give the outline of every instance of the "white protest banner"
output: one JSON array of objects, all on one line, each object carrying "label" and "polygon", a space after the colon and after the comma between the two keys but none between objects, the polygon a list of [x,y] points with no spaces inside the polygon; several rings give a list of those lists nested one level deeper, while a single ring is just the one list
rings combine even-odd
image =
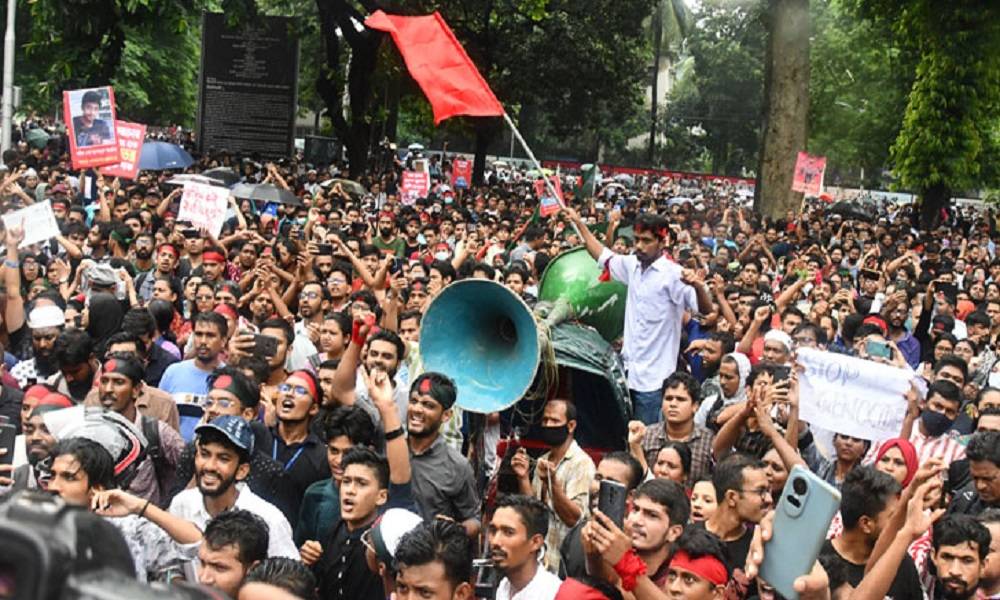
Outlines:
[{"label": "white protest banner", "polygon": [[797,351],[797,362],[805,369],[799,376],[800,418],[813,426],[858,438],[876,441],[898,436],[907,410],[906,393],[914,376],[909,370],[835,353],[825,352],[809,348],[802,348]]},{"label": "white protest banner", "polygon": [[22,227],[25,234],[23,241],[19,244],[19,248],[46,241],[61,234],[49,200],[46,200],[3,215],[3,222],[6,229],[14,227]]},{"label": "white protest banner", "polygon": [[403,171],[402,175],[401,188],[401,202],[405,205],[413,205],[418,198],[426,197],[430,190],[430,177],[429,173],[425,172]]},{"label": "white protest banner", "polygon": [[184,188],[176,221],[188,221],[197,228],[205,228],[216,237],[220,234],[225,220],[229,194],[229,190],[225,188],[197,183],[186,183]]}]

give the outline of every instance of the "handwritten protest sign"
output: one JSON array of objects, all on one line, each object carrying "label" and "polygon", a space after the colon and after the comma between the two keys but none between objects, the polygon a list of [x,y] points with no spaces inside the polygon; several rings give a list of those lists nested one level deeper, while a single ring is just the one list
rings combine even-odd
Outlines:
[{"label": "handwritten protest sign", "polygon": [[430,190],[430,173],[424,172],[404,171],[402,175],[401,190],[401,202],[405,205],[411,205],[415,203],[418,198],[426,197]]},{"label": "handwritten protest sign", "polygon": [[5,228],[22,227],[25,233],[23,241],[19,244],[19,248],[46,241],[61,234],[53,212],[50,201],[46,200],[6,214],[2,217]]},{"label": "handwritten protest sign", "polygon": [[186,183],[183,189],[177,220],[190,222],[197,228],[205,228],[215,236],[220,234],[225,220],[229,194],[229,190],[225,188],[197,183]]},{"label": "handwritten protest sign", "polygon": [[799,375],[800,418],[813,426],[858,438],[876,441],[898,436],[907,410],[907,404],[904,396],[914,375],[908,370],[840,354],[802,348],[797,351],[797,360],[806,370]]},{"label": "handwritten protest sign", "polygon": [[100,167],[99,172],[107,176],[120,177],[130,179],[135,179],[139,170],[139,163],[146,129],[146,125],[119,121],[115,121],[115,128],[121,158],[121,162],[108,166]]},{"label": "handwritten protest sign", "polygon": [[451,178],[452,186],[456,189],[467,189],[471,186],[472,170],[472,162],[463,158],[455,158],[452,162],[452,169]]},{"label": "handwritten protest sign", "polygon": [[84,169],[120,163],[121,157],[114,126],[116,115],[113,89],[109,86],[63,92],[63,110],[70,146],[73,169]]},{"label": "handwritten protest sign", "polygon": [[801,192],[813,196],[818,196],[821,192],[826,165],[826,157],[820,157],[812,156],[804,152],[799,152],[797,158],[792,187],[792,191]]},{"label": "handwritten protest sign", "polygon": [[539,211],[540,217],[547,217],[559,212],[562,206],[563,196],[560,178],[557,176],[550,176],[549,179],[555,191],[555,197],[553,197],[543,179],[537,179],[534,183],[536,195],[540,200]]}]

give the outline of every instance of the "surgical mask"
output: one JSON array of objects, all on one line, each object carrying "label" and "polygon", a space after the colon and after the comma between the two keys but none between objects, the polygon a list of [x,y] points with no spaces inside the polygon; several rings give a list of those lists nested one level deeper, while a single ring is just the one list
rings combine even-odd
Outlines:
[{"label": "surgical mask", "polygon": [[447,261],[449,258],[449,253],[446,251],[441,251],[434,254],[435,259],[441,261]]},{"label": "surgical mask", "polygon": [[538,428],[538,438],[541,443],[549,447],[557,447],[564,443],[569,435],[568,425],[560,425],[562,426],[548,427],[543,426]]},{"label": "surgical mask", "polygon": [[954,420],[949,418],[944,414],[929,410],[924,410],[921,415],[921,419],[927,432],[930,437],[937,437],[944,434],[953,424]]}]

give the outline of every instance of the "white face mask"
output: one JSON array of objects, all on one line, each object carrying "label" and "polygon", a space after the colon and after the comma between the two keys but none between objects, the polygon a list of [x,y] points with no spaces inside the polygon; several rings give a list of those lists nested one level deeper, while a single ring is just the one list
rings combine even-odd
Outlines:
[{"label": "white face mask", "polygon": [[449,258],[449,253],[446,251],[441,251],[434,254],[435,259],[438,260],[443,261],[447,261]]}]

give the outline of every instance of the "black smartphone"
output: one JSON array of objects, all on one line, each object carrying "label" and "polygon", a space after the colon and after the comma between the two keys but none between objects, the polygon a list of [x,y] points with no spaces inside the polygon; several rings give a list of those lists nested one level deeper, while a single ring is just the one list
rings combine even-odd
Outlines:
[{"label": "black smartphone", "polygon": [[254,334],[254,346],[253,355],[257,357],[266,359],[276,356],[278,339],[271,336],[259,334]]},{"label": "black smartphone", "polygon": [[935,292],[941,292],[946,296],[953,297],[957,294],[958,288],[956,284],[947,282],[939,282],[935,284]]},{"label": "black smartphone", "polygon": [[195,229],[184,229],[181,233],[184,238],[189,239],[196,239],[200,237],[200,233]]},{"label": "black smartphone", "polygon": [[0,424],[0,449],[6,450],[0,457],[0,464],[12,464],[14,456],[14,451],[15,441],[17,434],[17,429],[15,425],[6,422]]},{"label": "black smartphone", "polygon": [[333,255],[334,253],[334,249],[332,244],[321,243],[317,243],[317,254],[322,256]]},{"label": "black smartphone", "polygon": [[774,382],[776,382],[789,379],[790,375],[790,366],[784,365],[779,365],[774,368]]},{"label": "black smartphone", "polygon": [[602,480],[599,487],[598,510],[609,517],[619,528],[623,528],[626,506],[627,491],[625,486],[619,483],[608,480]]},{"label": "black smartphone", "polygon": [[402,272],[403,266],[403,260],[398,257],[394,257],[392,263],[390,266],[390,274],[397,275]]}]

